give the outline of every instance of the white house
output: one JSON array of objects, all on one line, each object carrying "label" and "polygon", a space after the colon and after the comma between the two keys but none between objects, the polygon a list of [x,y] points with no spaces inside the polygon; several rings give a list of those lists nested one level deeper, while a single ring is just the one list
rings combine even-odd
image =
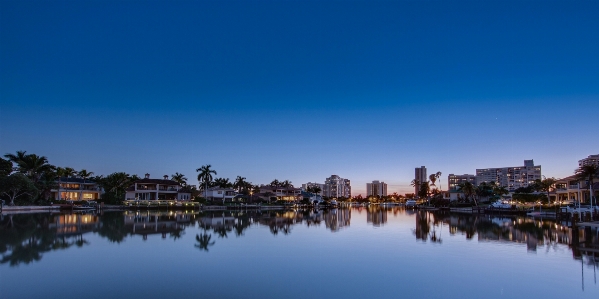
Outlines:
[{"label": "white house", "polygon": [[173,200],[184,201],[191,200],[191,193],[183,188],[179,183],[168,179],[168,176],[165,175],[163,179],[150,179],[150,174],[146,174],[144,179],[136,180],[126,191],[126,200]]}]

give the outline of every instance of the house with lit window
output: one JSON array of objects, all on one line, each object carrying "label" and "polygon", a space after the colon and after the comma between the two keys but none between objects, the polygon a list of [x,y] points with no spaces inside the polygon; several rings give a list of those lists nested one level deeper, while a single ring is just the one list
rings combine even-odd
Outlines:
[{"label": "house with lit window", "polygon": [[72,200],[76,201],[85,200],[98,200],[102,192],[102,188],[95,182],[88,179],[77,178],[71,177],[60,177],[56,182],[57,187],[51,190],[52,197],[55,200]]},{"label": "house with lit window", "polygon": [[136,181],[128,188],[126,190],[125,200],[173,200],[182,201],[191,200],[191,193],[177,182],[169,179],[166,174],[162,179],[151,179],[150,174],[146,174],[144,178]]},{"label": "house with lit window", "polygon": [[303,199],[302,192],[300,188],[288,187],[275,187],[267,185],[263,185],[259,187],[260,192],[256,196],[266,200],[274,199],[276,196],[276,200],[293,201],[299,201]]}]

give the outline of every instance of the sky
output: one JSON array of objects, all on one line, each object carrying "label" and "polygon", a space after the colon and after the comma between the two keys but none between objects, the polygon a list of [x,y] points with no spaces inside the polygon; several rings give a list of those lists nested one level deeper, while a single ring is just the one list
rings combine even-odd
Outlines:
[{"label": "sky", "polygon": [[51,164],[93,171],[97,176],[119,171],[142,175],[149,172],[154,178],[181,172],[196,184],[197,168],[210,163],[220,177],[235,179],[239,174],[255,184],[288,179],[297,186],[307,182],[322,182],[333,173],[351,180],[353,195],[364,194],[367,181],[384,180],[390,192],[410,193],[415,167],[426,166],[429,172],[442,171],[441,187],[447,186],[447,174],[473,174],[476,168],[520,166],[525,159],[533,159],[547,177],[564,177],[574,173],[578,160],[599,152],[599,1],[65,1],[0,1],[0,154],[23,150],[48,157]]}]

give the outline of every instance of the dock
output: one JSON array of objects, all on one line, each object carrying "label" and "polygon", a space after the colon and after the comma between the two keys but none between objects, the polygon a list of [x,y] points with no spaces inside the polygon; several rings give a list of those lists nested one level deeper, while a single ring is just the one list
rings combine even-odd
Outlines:
[{"label": "dock", "polygon": [[576,223],[576,226],[581,227],[599,228],[599,221],[592,221],[590,222],[580,222]]}]

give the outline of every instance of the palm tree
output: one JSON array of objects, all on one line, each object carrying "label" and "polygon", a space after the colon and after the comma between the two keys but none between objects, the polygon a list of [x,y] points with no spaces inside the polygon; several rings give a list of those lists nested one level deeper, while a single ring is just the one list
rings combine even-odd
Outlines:
[{"label": "palm tree", "polygon": [[26,151],[18,151],[17,150],[16,155],[12,154],[6,154],[3,156],[9,159],[7,160],[9,160],[18,166],[24,159],[26,155]]},{"label": "palm tree", "polygon": [[187,179],[184,174],[181,174],[177,172],[175,174],[171,175],[171,180],[176,182],[182,186],[186,186],[187,184]]},{"label": "palm tree", "polygon": [[535,180],[535,184],[534,182],[535,188],[539,191],[546,192],[548,201],[548,203],[550,203],[549,194],[550,190],[553,189],[554,185],[555,184],[557,180],[555,178],[551,177],[552,178],[547,178],[543,175],[543,180],[539,179]]},{"label": "palm tree", "polygon": [[208,184],[213,181],[211,180],[213,179],[212,174],[216,175],[217,173],[216,171],[211,169],[211,165],[207,164],[195,170],[199,172],[198,177],[198,181],[203,183],[204,185],[205,197],[207,197],[207,192]]},{"label": "palm tree", "polygon": [[430,185],[432,186],[436,186],[435,183],[437,179],[437,178],[436,174],[431,174],[429,175]]},{"label": "palm tree", "polygon": [[308,187],[306,191],[307,191],[314,194],[315,195],[317,195],[321,190],[322,192],[322,190],[319,186],[315,185],[313,186]]},{"label": "palm tree", "polygon": [[458,185],[464,194],[466,198],[467,199],[472,198],[474,201],[476,206],[478,205],[473,195],[476,193],[476,188],[471,182],[467,182],[467,181]]},{"label": "palm tree", "polygon": [[287,180],[286,180],[282,182],[280,182],[280,186],[283,187],[288,188],[292,188],[294,187],[291,181]]},{"label": "palm tree", "polygon": [[77,171],[70,167],[66,167],[64,168],[58,167],[57,170],[58,175],[61,177],[69,178],[73,177],[77,175]]},{"label": "palm tree", "polygon": [[108,193],[114,193],[116,200],[121,199],[119,195],[124,193],[126,188],[130,186],[134,181],[138,179],[136,175],[132,176],[126,173],[122,172],[118,172],[111,174],[98,180],[99,185]]},{"label": "palm tree", "polygon": [[[435,180],[439,180],[442,174],[439,170],[438,172],[437,172],[433,175],[435,175]],[[438,188],[441,189],[441,187]]]},{"label": "palm tree", "polygon": [[199,249],[207,252],[209,251],[207,247],[212,246],[216,243],[213,240],[211,243],[211,235],[206,234],[206,232],[204,232],[202,236],[196,234],[196,241],[199,243],[195,245],[194,246]]},{"label": "palm tree", "polygon": [[215,186],[222,188],[229,188],[233,186],[234,185],[230,182],[228,178],[216,178],[213,183],[212,185]]},{"label": "palm tree", "polygon": [[271,187],[279,187],[281,186],[281,182],[277,179],[274,179],[270,184]]},{"label": "palm tree", "polygon": [[42,174],[48,171],[52,171],[55,167],[48,163],[48,159],[44,156],[40,156],[33,154],[26,154],[26,151],[17,151],[16,155],[11,154],[7,154],[4,156],[12,162],[17,165],[17,171],[26,175],[35,183],[39,180]]},{"label": "palm tree", "polygon": [[87,170],[83,169],[78,172],[78,176],[84,180],[84,183],[86,183],[86,180],[93,176],[94,172],[88,172]]},{"label": "palm tree", "polygon": [[245,177],[237,176],[237,177],[233,185],[237,188],[238,192],[241,193],[242,189],[248,188],[247,187],[247,182],[245,181],[246,179]]},{"label": "palm tree", "polygon": [[[411,186],[420,188],[420,181],[416,179],[413,179],[411,182]],[[416,194],[418,193],[417,191]]]},{"label": "palm tree", "polygon": [[592,186],[593,188],[593,183],[595,178],[599,178],[599,166],[595,165],[584,165],[576,169],[575,173],[579,181],[587,181],[588,183],[590,194],[590,198],[591,206],[592,208],[593,203],[594,199],[593,201],[594,196]]}]

